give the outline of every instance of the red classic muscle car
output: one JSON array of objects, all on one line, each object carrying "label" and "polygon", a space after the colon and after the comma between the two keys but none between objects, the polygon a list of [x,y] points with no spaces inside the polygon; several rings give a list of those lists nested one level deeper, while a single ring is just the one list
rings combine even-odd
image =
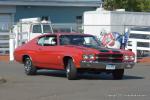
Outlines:
[{"label": "red classic muscle car", "polygon": [[19,62],[24,64],[25,73],[28,75],[32,75],[36,74],[37,70],[42,69],[49,69],[64,70],[66,71],[66,75],[69,80],[76,79],[77,77],[77,72],[93,72],[97,73],[101,72],[112,73],[113,78],[116,79],[122,79],[124,74],[124,69],[128,69],[133,67],[134,66],[134,62],[135,56],[133,52],[126,50],[110,49],[102,47],[98,41],[93,35],[76,33],[58,33],[56,34],[47,34],[37,37],[25,44],[17,48],[16,49],[14,53],[15,60]]}]

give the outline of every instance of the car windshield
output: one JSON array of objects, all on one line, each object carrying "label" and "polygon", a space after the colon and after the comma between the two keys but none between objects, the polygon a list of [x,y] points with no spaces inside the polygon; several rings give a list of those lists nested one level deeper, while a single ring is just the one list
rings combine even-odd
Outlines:
[{"label": "car windshield", "polygon": [[101,45],[100,44],[97,40],[96,37],[88,35],[87,36],[85,35],[61,35],[60,38],[60,45],[74,45],[88,47],[93,48],[97,48]]}]

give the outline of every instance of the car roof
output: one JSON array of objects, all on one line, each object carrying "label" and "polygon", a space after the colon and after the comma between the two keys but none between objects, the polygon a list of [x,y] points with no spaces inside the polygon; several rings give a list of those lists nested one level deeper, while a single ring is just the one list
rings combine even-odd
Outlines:
[{"label": "car roof", "polygon": [[89,36],[93,36],[90,34],[86,34],[73,32],[71,33],[66,33],[60,32],[62,33],[58,32],[60,33],[52,33],[54,34],[50,33],[46,34],[39,36],[39,37],[52,35],[58,35],[56,36],[65,35],[76,35]]}]

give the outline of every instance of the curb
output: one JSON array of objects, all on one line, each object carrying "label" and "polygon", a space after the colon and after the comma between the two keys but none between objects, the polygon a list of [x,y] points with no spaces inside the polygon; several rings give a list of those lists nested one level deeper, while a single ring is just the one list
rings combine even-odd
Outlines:
[{"label": "curb", "polygon": [[146,58],[137,59],[137,62],[140,63],[150,63],[150,57],[144,57]]},{"label": "curb", "polygon": [[0,55],[0,62],[9,62],[9,55]]},{"label": "curb", "polygon": [[0,84],[6,83],[7,81],[7,80],[1,77],[0,78]]}]

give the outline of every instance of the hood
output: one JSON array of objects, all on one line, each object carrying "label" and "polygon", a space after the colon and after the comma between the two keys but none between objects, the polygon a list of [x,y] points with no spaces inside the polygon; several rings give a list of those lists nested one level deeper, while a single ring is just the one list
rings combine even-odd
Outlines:
[{"label": "hood", "polygon": [[117,49],[111,49],[102,47],[94,48],[87,47],[74,45],[67,45],[64,47],[69,47],[80,50],[88,52],[97,53],[101,53],[99,52],[104,53],[111,53],[112,52],[117,53],[121,53],[121,50]]},{"label": "hood", "polygon": [[67,45],[64,47],[69,47],[81,50],[85,52],[94,53],[98,54],[99,53],[107,53],[105,54],[112,53],[110,54],[114,53],[117,54],[130,55],[134,55],[134,53],[132,51],[120,49],[104,48],[106,47],[91,48],[82,46],[71,45]]}]

